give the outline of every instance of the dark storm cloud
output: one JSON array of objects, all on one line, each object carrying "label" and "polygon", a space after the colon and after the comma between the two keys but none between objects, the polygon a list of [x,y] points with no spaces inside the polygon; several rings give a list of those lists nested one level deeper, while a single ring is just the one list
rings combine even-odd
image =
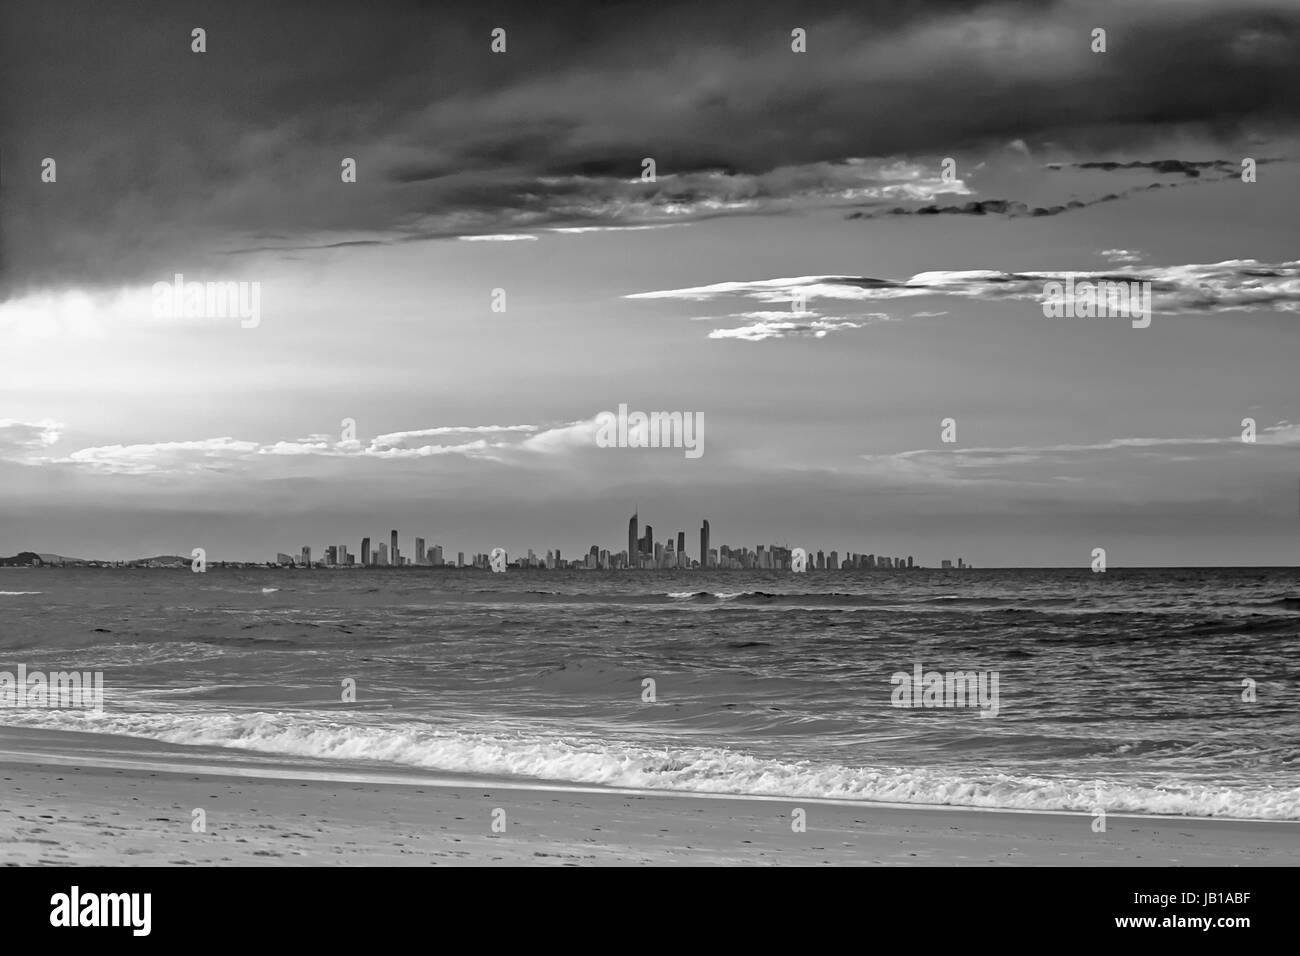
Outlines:
[{"label": "dark storm cloud", "polygon": [[858,211],[847,215],[848,219],[875,218],[886,215],[896,216],[966,215],[970,216],[1001,215],[1013,218],[1024,216],[1036,217],[1051,216],[1121,198],[1119,194],[1109,194],[1094,200],[1088,201],[1072,200],[1064,204],[1047,207],[1036,206],[1032,207],[1022,202],[1002,199],[976,200],[960,205],[948,205],[928,204],[912,209],[901,207],[870,213]]},{"label": "dark storm cloud", "polygon": [[[1051,205],[1031,205],[1017,200],[999,199],[972,200],[959,205],[953,204],[941,205],[936,203],[871,210],[860,210],[846,215],[846,219],[872,219],[884,216],[921,216],[954,215],[970,216],[1001,215],[1009,218],[1026,217],[1038,218],[1058,215],[1122,199],[1155,189],[1174,188],[1211,182],[1237,179],[1240,174],[1240,164],[1229,160],[1190,161],[1166,159],[1150,161],[1092,161],[1072,163],[1048,163],[1045,168],[1054,172],[1065,168],[1111,172],[1137,170],[1148,170],[1169,175],[1180,174],[1187,178],[1181,181],[1148,183],[1083,200],[1075,199]],[[1256,159],[1256,165],[1278,162],[1276,158]],[[1202,178],[1201,170],[1212,170],[1218,175]]]},{"label": "dark storm cloud", "polygon": [[[258,233],[279,233],[291,247],[736,213],[855,192],[843,179],[847,157],[935,157],[1017,137],[1098,158],[1179,131],[1226,142],[1259,130],[1292,130],[1300,89],[1300,10],[1272,2],[1034,3],[728,3],[196,4],[24,2],[0,10],[0,144],[4,200],[0,223],[0,280],[7,295],[36,285],[137,281],[222,260],[219,253],[259,246]],[[637,193],[642,157],[657,161],[660,182]],[[356,157],[360,182],[345,186],[338,179],[341,158]],[[508,30],[508,53],[491,55],[488,32],[498,25]],[[1108,53],[1091,54],[1088,35],[1095,25],[1108,29]],[[39,183],[40,161],[48,155],[58,160],[58,183]],[[208,30],[208,53],[191,53],[189,30]],[[790,29],[808,30],[808,53],[790,52]]]},{"label": "dark storm cloud", "polygon": [[[1148,169],[1162,173],[1180,173],[1190,178],[1198,178],[1203,170],[1213,169],[1230,175],[1238,168],[1237,163],[1227,160],[1190,161],[1174,159],[1163,160],[1118,162],[1112,161],[1077,162],[1069,165],[1079,169],[1095,169],[1107,171],[1138,169]],[[1059,170],[1063,164],[1053,163],[1046,168]]]}]

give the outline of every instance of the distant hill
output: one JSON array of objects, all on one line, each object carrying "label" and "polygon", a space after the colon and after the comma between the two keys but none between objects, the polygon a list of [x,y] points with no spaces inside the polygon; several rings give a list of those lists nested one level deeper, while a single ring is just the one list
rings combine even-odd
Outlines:
[{"label": "distant hill", "polygon": [[[94,565],[96,566],[115,565],[119,562],[71,557],[48,553],[39,553],[24,551],[10,557],[0,557],[0,567],[62,566]],[[192,562],[191,558],[177,555],[158,555],[120,562],[121,565],[139,567],[189,567]]]}]

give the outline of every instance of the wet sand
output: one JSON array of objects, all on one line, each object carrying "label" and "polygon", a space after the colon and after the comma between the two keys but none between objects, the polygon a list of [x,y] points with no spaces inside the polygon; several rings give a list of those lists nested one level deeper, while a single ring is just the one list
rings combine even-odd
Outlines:
[{"label": "wet sand", "polygon": [[[1013,812],[613,791],[554,784],[402,774],[304,761],[288,765],[280,758],[110,738],[86,739],[89,735],[0,730],[0,864],[22,865],[929,865],[1294,865],[1300,861],[1300,824],[1107,815],[1105,833],[1093,833],[1091,814]],[[796,808],[806,813],[806,831],[792,827]]]}]

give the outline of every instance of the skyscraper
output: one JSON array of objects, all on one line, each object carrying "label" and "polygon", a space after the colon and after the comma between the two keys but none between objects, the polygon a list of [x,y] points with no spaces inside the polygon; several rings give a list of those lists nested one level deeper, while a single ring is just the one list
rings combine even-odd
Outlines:
[{"label": "skyscraper", "polygon": [[413,564],[425,564],[427,559],[426,556],[425,539],[421,537],[415,537],[415,555]]},{"label": "skyscraper", "polygon": [[678,531],[676,550],[678,555],[678,559],[680,563],[681,556],[685,553],[685,531]]},{"label": "skyscraper", "polygon": [[702,569],[707,567],[710,550],[710,526],[709,522],[706,518],[702,524],[700,531],[700,565]]},{"label": "skyscraper", "polygon": [[391,545],[389,559],[390,564],[395,565],[400,565],[398,543],[398,532],[394,528],[391,532]]},{"label": "skyscraper", "polygon": [[637,555],[639,550],[638,531],[638,514],[635,513],[629,520],[628,531],[628,546],[629,566],[634,568],[639,567],[639,563],[635,556]]},{"label": "skyscraper", "polygon": [[361,547],[360,558],[360,562],[363,566],[371,563],[370,537],[363,537]]}]

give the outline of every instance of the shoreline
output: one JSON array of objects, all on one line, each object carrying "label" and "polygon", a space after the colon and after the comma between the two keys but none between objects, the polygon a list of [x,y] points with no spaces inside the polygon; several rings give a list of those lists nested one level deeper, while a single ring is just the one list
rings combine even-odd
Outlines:
[{"label": "shoreline", "polygon": [[202,747],[185,747],[132,738],[78,739],[97,735],[0,728],[0,784],[10,796],[0,807],[0,865],[972,865],[1109,866],[1294,865],[1300,858],[1300,829],[1287,820],[1238,820],[1107,813],[1105,833],[1093,833],[1091,813],[862,802],[689,792],[624,790],[578,784],[399,771]]}]

